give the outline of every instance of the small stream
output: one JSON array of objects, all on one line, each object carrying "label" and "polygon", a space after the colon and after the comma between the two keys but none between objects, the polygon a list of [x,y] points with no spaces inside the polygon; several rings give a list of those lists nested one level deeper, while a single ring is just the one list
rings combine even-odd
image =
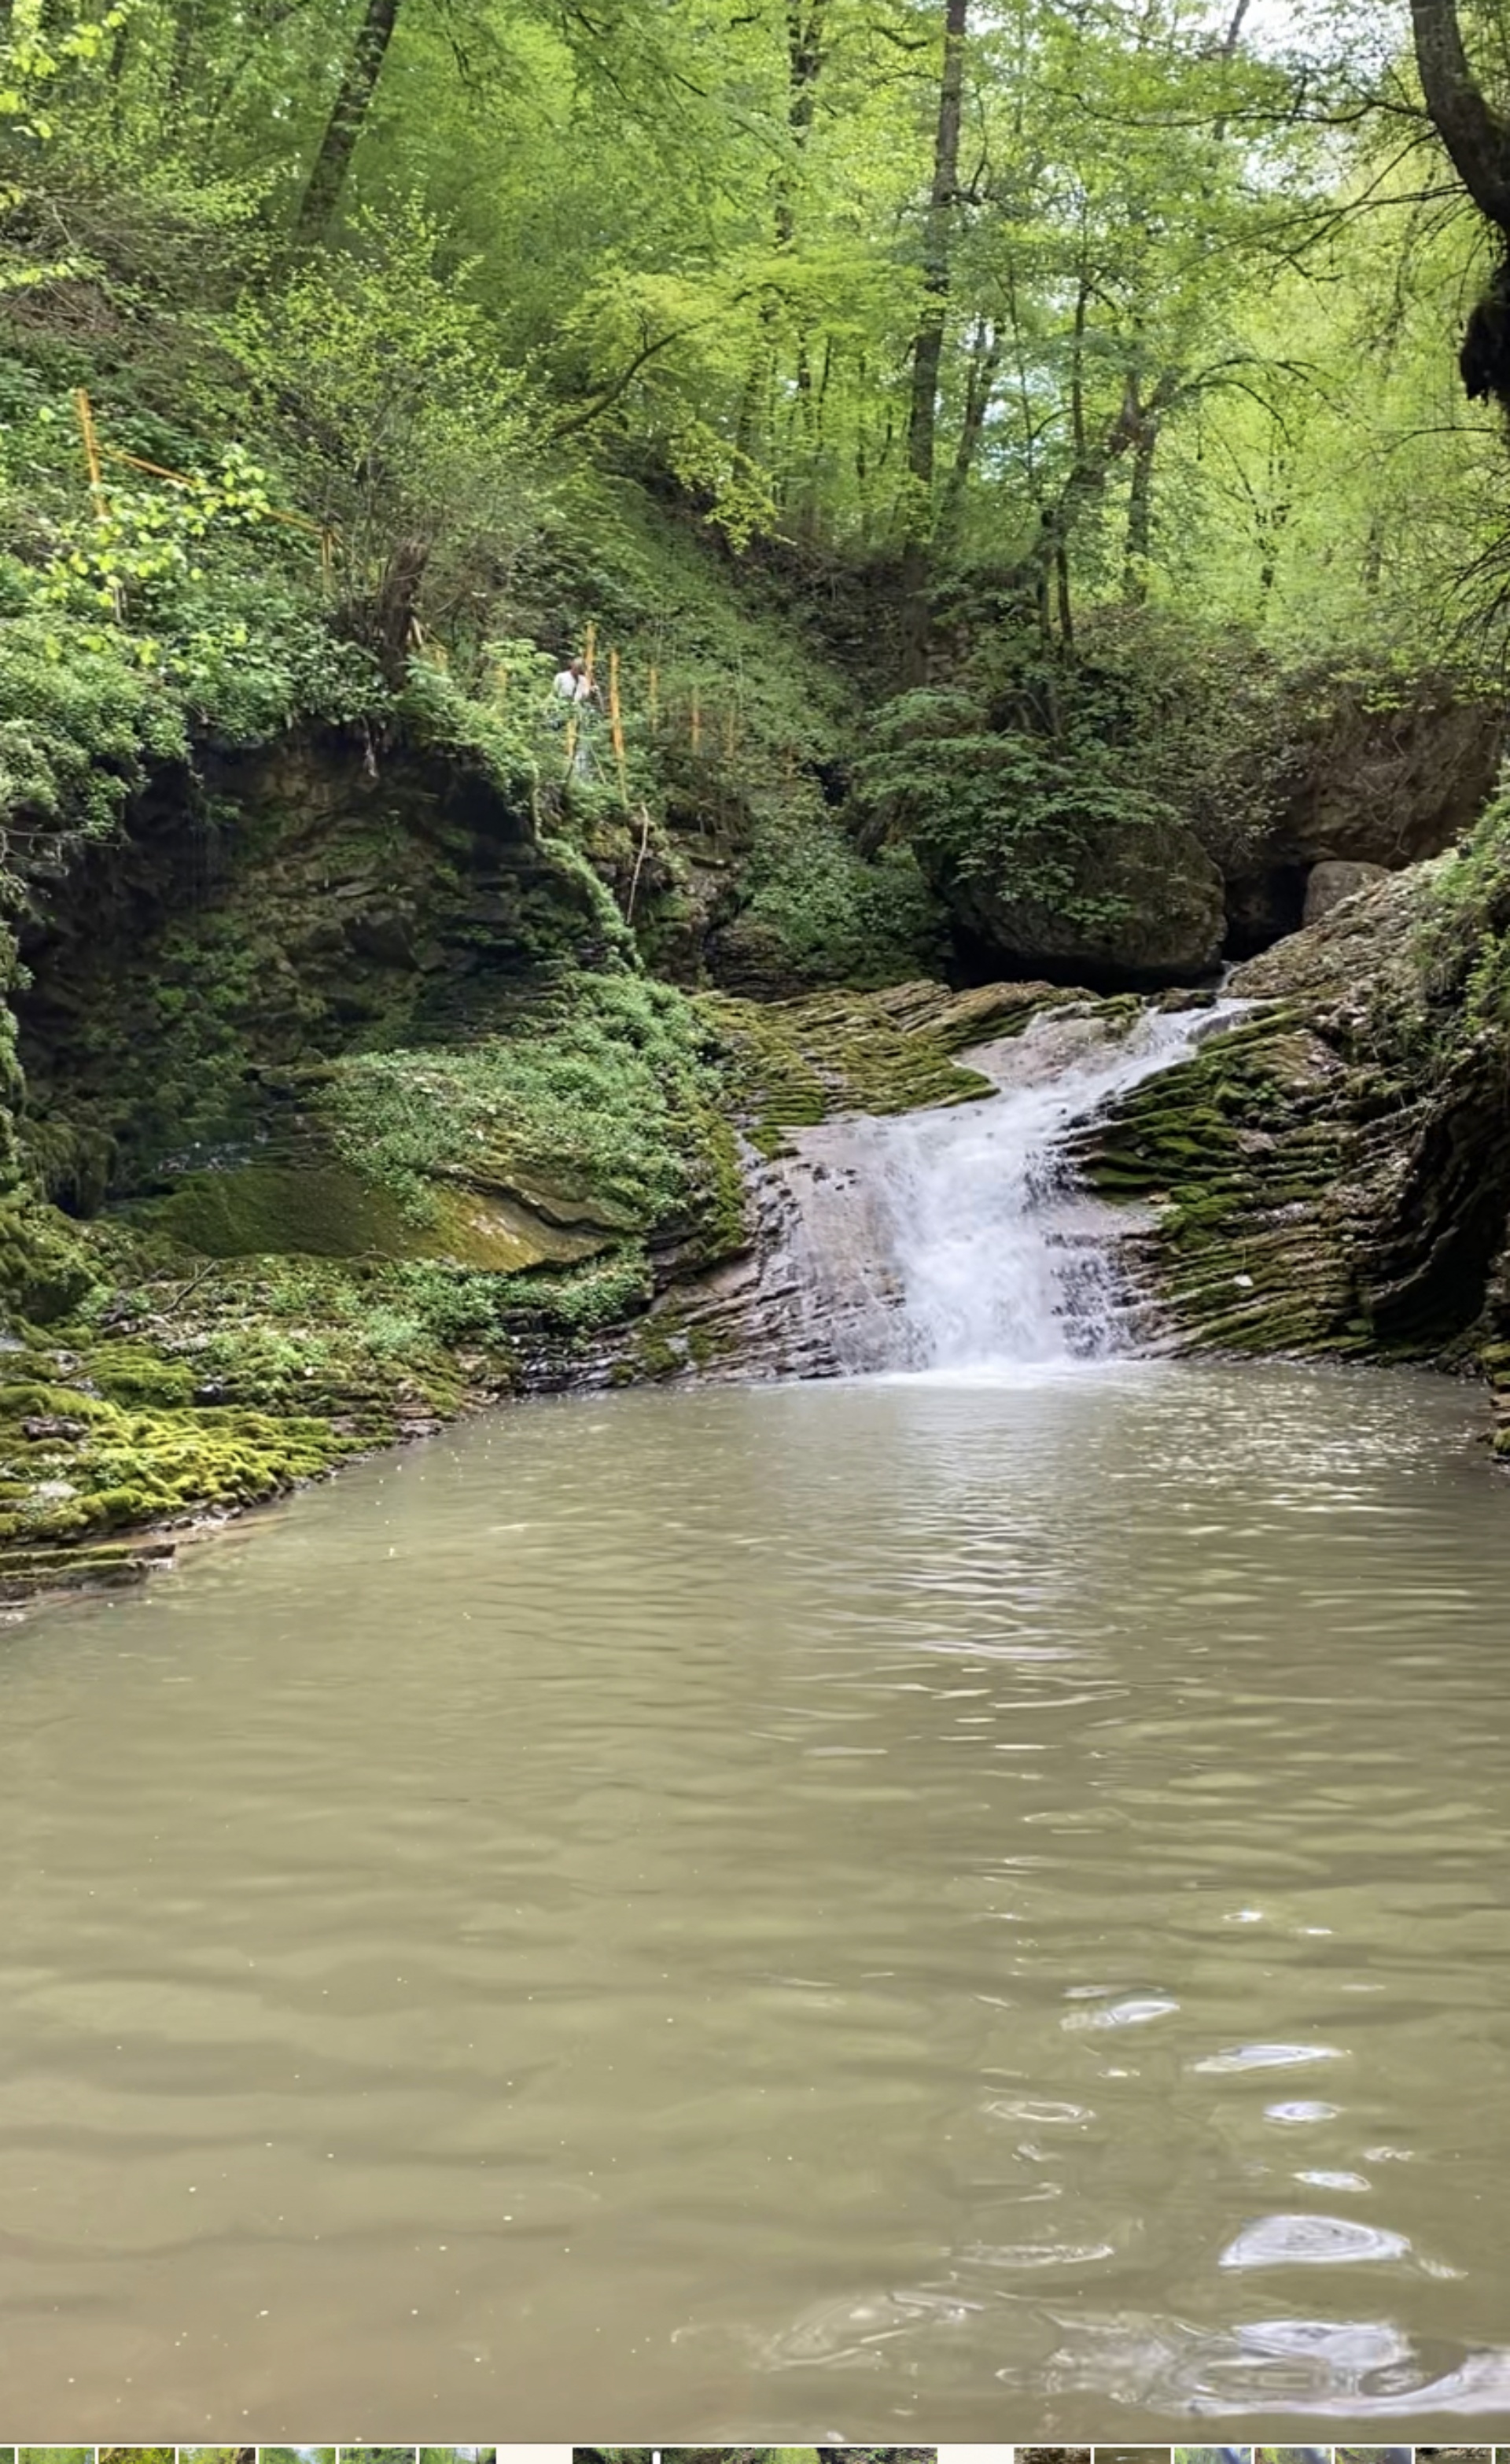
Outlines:
[{"label": "small stream", "polygon": [[1510,1716],[1505,1709],[1510,1496],[1480,1446],[1475,1393],[1424,1375],[1141,1359],[1100,1222],[1058,1175],[1053,1134],[1093,1076],[1149,1057],[1022,1042],[998,1102],[847,1132],[795,1235],[854,1307],[848,1377],[534,1403],[368,1465],[201,1547],[149,1590],[48,1611],[0,1633],[0,2374],[16,2435],[451,2438],[1112,2439],[1510,2431]]}]

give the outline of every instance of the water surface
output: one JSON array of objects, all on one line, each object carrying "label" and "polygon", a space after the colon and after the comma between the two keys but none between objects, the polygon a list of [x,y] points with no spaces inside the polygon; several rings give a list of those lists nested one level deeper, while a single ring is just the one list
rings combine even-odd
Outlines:
[{"label": "water surface", "polygon": [[1509,1489],[1474,1443],[1476,1397],[1425,1377],[1131,1365],[1010,1377],[665,1393],[525,1408],[368,1467],[201,1549],[145,1593],[46,1613],[0,1634],[0,2354],[8,2435],[505,2438],[1202,2436],[1202,2418],[1285,2437],[1510,2430]]}]

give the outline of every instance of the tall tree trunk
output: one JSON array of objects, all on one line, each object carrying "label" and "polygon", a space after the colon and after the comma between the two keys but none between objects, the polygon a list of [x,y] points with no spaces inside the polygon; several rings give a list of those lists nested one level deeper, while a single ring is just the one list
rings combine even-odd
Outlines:
[{"label": "tall tree trunk", "polygon": [[983,317],[976,321],[966,383],[966,399],[959,435],[939,517],[939,532],[948,539],[956,535],[966,489],[976,457],[1003,353],[999,329]]},{"label": "tall tree trunk", "polygon": [[1161,427],[1160,415],[1142,405],[1136,376],[1128,380],[1128,408],[1135,427],[1125,545],[1123,597],[1127,606],[1141,606],[1148,599],[1152,530],[1153,472]]},{"label": "tall tree trunk", "polygon": [[1510,236],[1510,128],[1487,102],[1467,60],[1455,0],[1410,0],[1415,55],[1427,110],[1457,172],[1477,209],[1503,235]]},{"label": "tall tree trunk", "polygon": [[306,187],[295,224],[295,246],[306,247],[323,238],[333,221],[353,155],[378,82],[398,18],[400,0],[367,0],[364,16],[346,64],[339,88]]},{"label": "tall tree trunk", "polygon": [[193,61],[195,35],[202,11],[191,0],[179,0],[174,18],[173,37],[165,84],[167,101],[174,107],[182,105],[186,99]]},{"label": "tall tree trunk", "polygon": [[1083,508],[1103,493],[1114,466],[1129,452],[1135,452],[1149,423],[1156,429],[1181,392],[1178,375],[1171,371],[1161,378],[1145,405],[1137,400],[1130,375],[1118,412],[1099,438],[1086,440],[1055,497],[1040,508],[1039,534],[1017,571],[1025,600],[1032,593],[1045,605],[1050,577],[1059,579],[1061,631],[1067,632],[1068,584],[1067,554],[1074,528]]},{"label": "tall tree trunk", "polygon": [[1470,400],[1494,398],[1510,416],[1510,124],[1488,103],[1467,59],[1455,0],[1411,0],[1415,56],[1428,113],[1469,196],[1499,236],[1500,254],[1495,273],[1468,319],[1457,364]]},{"label": "tall tree trunk", "polygon": [[903,544],[903,682],[914,686],[926,676],[931,580],[932,503],[940,373],[951,287],[954,209],[958,192],[958,164],[969,0],[944,0],[944,48],[934,136],[933,164],[924,242],[924,302],[912,345],[907,444],[907,487]]},{"label": "tall tree trunk", "polygon": [[[828,0],[790,0],[786,12],[787,55],[787,122],[794,157],[777,175],[773,218],[777,250],[788,251],[795,242],[797,218],[794,172],[807,145],[815,114],[817,85],[824,61],[822,39]],[[742,389],[736,426],[735,448],[749,462],[757,460],[767,440],[777,378],[778,303],[769,297],[760,311],[760,339]]]}]

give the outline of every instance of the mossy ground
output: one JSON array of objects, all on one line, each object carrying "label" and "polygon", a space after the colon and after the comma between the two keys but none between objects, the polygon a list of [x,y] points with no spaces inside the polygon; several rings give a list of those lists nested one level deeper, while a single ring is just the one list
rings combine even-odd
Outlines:
[{"label": "mossy ground", "polygon": [[767,1007],[712,995],[694,1000],[631,977],[556,978],[505,1034],[349,1056],[308,1072],[272,1161],[241,1159],[172,1176],[164,1191],[76,1223],[38,1200],[0,1213],[0,1254],[14,1327],[0,1386],[0,1578],[14,1596],[53,1579],[120,1578],[151,1558],[130,1536],[252,1505],[483,1401],[585,1379],[625,1384],[711,1366],[719,1336],[676,1299],[678,1281],[743,1252],[752,1239],[737,1133],[769,1151],[789,1126],[840,1110],[884,1112],[979,1096],[989,1083],[952,1058],[962,1045],[1019,1030],[1042,1003],[1076,998],[1039,985],[957,995],[925,981],[872,994],[821,994]]},{"label": "mossy ground", "polygon": [[[1043,984],[994,985],[959,994],[922,979],[875,992],[824,993],[771,1003],[709,995],[699,1004],[728,1052],[728,1101],[755,1149],[767,1157],[781,1152],[787,1132],[844,1111],[881,1114],[977,1099],[991,1091],[991,1082],[953,1058],[964,1047],[1020,1033],[1041,1007],[1084,1001],[1083,993]],[[1127,1004],[1106,1001],[1096,1006],[1119,1014]]]},{"label": "mossy ground", "polygon": [[471,1404],[569,1379],[606,1328],[626,1325],[650,1300],[655,1278],[642,1243],[575,1266],[507,1274],[435,1262],[279,1255],[215,1260],[108,1221],[92,1230],[88,1247],[100,1279],[71,1315],[45,1328],[17,1325],[0,1360],[0,1582],[9,1596],[98,1574],[120,1576],[151,1556],[101,1543],[256,1504],[377,1446],[429,1432]]}]

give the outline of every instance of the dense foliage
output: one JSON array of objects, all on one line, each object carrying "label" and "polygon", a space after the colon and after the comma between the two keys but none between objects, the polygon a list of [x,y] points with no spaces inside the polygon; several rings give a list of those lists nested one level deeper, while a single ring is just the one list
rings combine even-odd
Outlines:
[{"label": "dense foliage", "polygon": [[[862,759],[886,827],[946,835],[976,866],[1032,846],[1040,888],[1053,889],[1059,840],[1150,810],[1251,807],[1265,723],[1244,736],[1247,653],[1302,666],[1346,640],[1351,655],[1492,669],[1502,638],[1502,454],[1494,421],[1463,398],[1444,344],[1485,266],[1484,219],[1434,158],[1403,11],[1324,0],[1278,13],[1245,0],[809,0],[728,12],[689,0],[657,12],[406,0],[326,10],[160,0],[9,0],[0,104],[0,803],[22,815],[96,826],[135,772],[184,728],[247,741],[305,718],[378,726],[420,661],[506,745],[514,771],[558,786],[536,669],[598,627],[624,656],[624,746],[596,773],[626,822],[710,813],[765,836],[744,896],[799,981],[845,968],[894,893],[906,913],[880,939],[914,951],[930,930],[911,873],[853,880],[802,811],[812,769]],[[36,681],[48,657],[77,675],[81,742],[107,748],[102,780],[69,779]],[[1045,681],[1003,715],[968,655],[989,623]],[[1172,687],[1142,725],[1106,717],[1107,643],[1126,687],[1147,666]],[[1240,757],[1236,806],[1219,776],[1226,723]],[[1496,8],[1483,7],[1482,75],[1494,85]],[[78,387],[103,455],[91,485]]]},{"label": "dense foliage", "polygon": [[[1187,981],[1293,926],[1320,849],[1368,866],[1375,847],[1338,774],[1406,778],[1386,862],[1450,846],[1484,799],[1510,610],[1504,407],[1510,403],[1510,6],[1446,0],[0,0],[0,1293],[27,1334],[0,1476],[17,1541],[99,1537],[198,1497],[247,1499],[478,1394],[558,1375],[664,1288],[665,1259],[728,1259],[746,1236],[725,1101],[760,1001],[1002,964],[1109,984]],[[1435,884],[1415,951],[1438,1037],[1500,1034],[1507,1012],[1504,813],[1498,805]],[[576,653],[597,695],[569,716],[552,679]],[[510,1208],[534,1220],[529,1263],[498,1267]],[[67,1400],[48,1326],[90,1353]],[[1434,723],[1467,719],[1433,786]]]}]

